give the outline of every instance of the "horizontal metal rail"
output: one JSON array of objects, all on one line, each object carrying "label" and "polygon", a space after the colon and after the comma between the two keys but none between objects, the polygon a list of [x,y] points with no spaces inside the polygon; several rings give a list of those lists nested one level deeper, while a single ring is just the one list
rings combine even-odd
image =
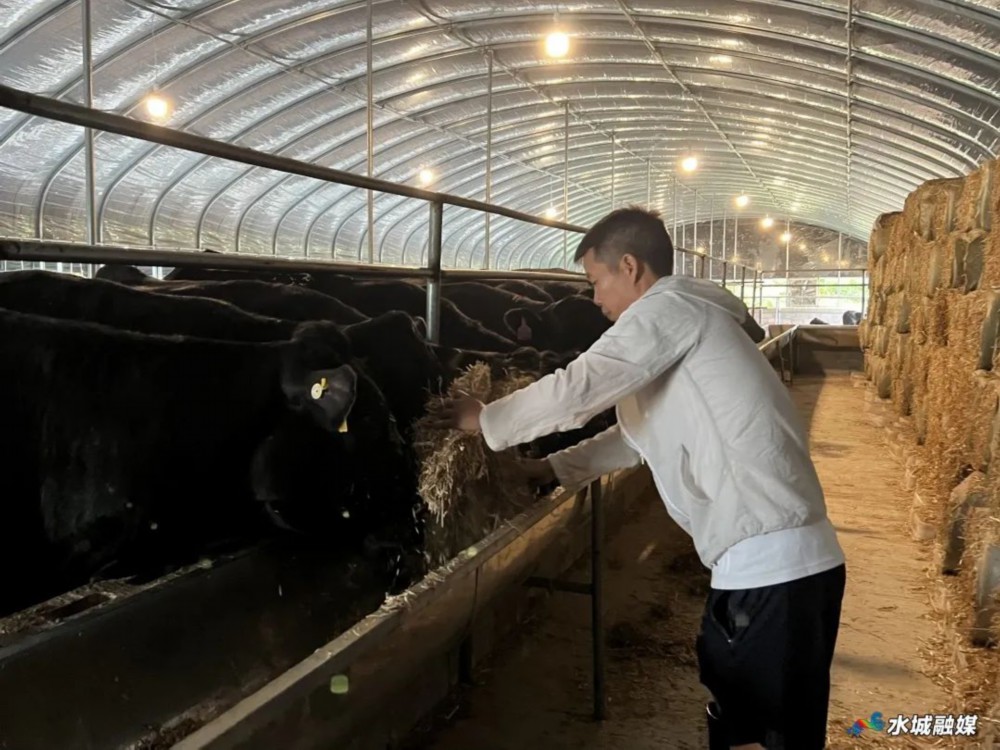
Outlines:
[{"label": "horizontal metal rail", "polygon": [[0,106],[49,119],[118,134],[206,155],[282,172],[384,193],[414,198],[508,217],[528,223],[585,234],[586,228],[541,217],[469,198],[436,192],[266,153],[208,138],[63,101],[0,85]]},{"label": "horizontal metal rail", "polygon": [[[779,371],[782,382],[786,382],[790,385],[794,383],[794,342],[799,326],[794,324],[792,327],[771,338],[766,340],[758,345],[758,350],[770,359],[768,355],[768,349],[773,347],[777,354],[779,361]],[[786,363],[785,352],[786,347],[788,351],[788,360]],[[786,372],[788,376],[786,381]]]}]

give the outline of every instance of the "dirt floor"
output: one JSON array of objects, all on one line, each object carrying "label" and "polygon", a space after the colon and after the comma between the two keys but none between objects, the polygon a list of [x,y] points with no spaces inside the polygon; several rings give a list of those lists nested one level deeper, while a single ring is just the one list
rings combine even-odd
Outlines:
[{"label": "dirt floor", "polygon": [[[654,496],[638,505],[611,545],[607,570],[608,718],[602,724],[592,721],[589,598],[556,593],[479,673],[474,687],[459,691],[430,728],[424,727],[407,746],[412,750],[528,750],[541,749],[634,750],[707,748],[704,718],[705,691],[699,683],[693,645],[709,580],[694,554],[689,538],[671,521],[661,503]],[[909,498],[901,491],[901,468],[888,457],[881,432],[864,418],[864,388],[845,374],[821,380],[798,379],[793,393],[810,426],[812,452],[827,496],[828,508],[847,558],[848,580],[834,667],[828,745],[836,750],[869,747],[935,747],[942,741],[871,733],[851,738],[845,730],[855,721],[880,710],[884,716],[943,713],[948,701],[945,690],[934,682],[920,649],[934,636],[929,610],[927,574],[930,551],[909,537]],[[963,747],[981,747],[975,738],[967,738]],[[575,578],[586,580],[585,567]]]}]

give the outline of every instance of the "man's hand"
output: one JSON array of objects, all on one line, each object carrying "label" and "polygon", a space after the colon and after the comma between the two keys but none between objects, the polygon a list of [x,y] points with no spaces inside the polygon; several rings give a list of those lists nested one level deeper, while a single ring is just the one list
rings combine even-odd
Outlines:
[{"label": "man's hand", "polygon": [[484,404],[466,393],[461,393],[459,397],[452,399],[447,399],[429,420],[430,427],[437,429],[455,429],[474,434],[481,432],[480,417]]}]

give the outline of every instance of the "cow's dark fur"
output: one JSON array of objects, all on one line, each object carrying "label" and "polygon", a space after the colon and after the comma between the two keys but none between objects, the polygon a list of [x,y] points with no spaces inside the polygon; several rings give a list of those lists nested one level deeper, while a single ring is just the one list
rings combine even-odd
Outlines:
[{"label": "cow's dark fur", "polygon": [[320,531],[332,545],[356,546],[362,533],[380,535],[370,524],[387,523],[391,543],[410,543],[420,532],[413,520],[415,497],[413,463],[393,429],[388,409],[375,385],[360,373],[346,434],[337,431],[340,419],[300,395],[323,372],[332,377],[350,357],[348,340],[332,324],[312,323],[300,326],[291,342],[255,344],[133,334],[104,327],[0,310],[0,384],[6,396],[5,419],[0,432],[0,468],[5,478],[5,514],[0,552],[7,569],[24,571],[4,585],[0,606],[6,610],[82,580],[112,562],[124,570],[188,561],[224,537],[252,538],[273,525],[264,501],[299,529]]},{"label": "cow's dark fur", "polygon": [[240,341],[277,341],[290,339],[295,327],[294,322],[255,315],[225,302],[197,297],[170,297],[104,280],[89,280],[67,275],[40,271],[22,271],[0,275],[0,308],[60,318],[94,322],[121,329],[153,334],[197,336],[207,338]]},{"label": "cow's dark fur", "polygon": [[305,288],[253,280],[231,280],[224,281],[162,282],[149,284],[142,288],[147,290],[175,296],[198,297],[226,301],[244,310],[260,315],[296,321],[323,320],[345,325],[364,321],[367,316],[338,300],[321,293]]}]

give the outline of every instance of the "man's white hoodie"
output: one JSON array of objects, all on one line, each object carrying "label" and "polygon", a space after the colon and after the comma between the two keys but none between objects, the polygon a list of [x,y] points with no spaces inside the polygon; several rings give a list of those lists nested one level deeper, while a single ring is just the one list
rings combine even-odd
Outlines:
[{"label": "man's white hoodie", "polygon": [[[618,424],[597,436],[549,457],[560,484],[574,491],[601,474],[646,462],[669,512],[691,535],[704,566],[713,567],[726,551],[743,540],[782,530],[825,527],[831,536],[823,492],[808,452],[807,433],[784,385],[740,327],[747,310],[739,299],[710,281],[672,275],[657,280],[598,341],[565,368],[484,407],[480,420],[484,437],[491,450],[501,450],[555,432],[578,428],[603,410],[615,405]],[[825,545],[826,568],[843,560],[834,535]]]}]

